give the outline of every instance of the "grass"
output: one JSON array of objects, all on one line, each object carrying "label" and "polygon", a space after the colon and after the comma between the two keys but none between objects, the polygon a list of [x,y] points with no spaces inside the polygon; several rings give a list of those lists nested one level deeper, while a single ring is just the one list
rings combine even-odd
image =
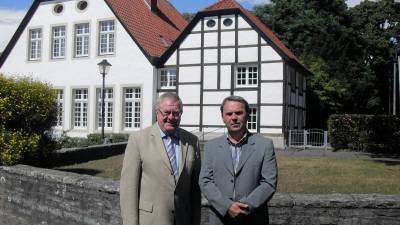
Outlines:
[{"label": "grass", "polygon": [[[370,193],[393,194],[400,194],[400,163],[355,159],[344,159],[328,157],[296,157],[278,156],[278,169],[279,173],[278,184],[278,192],[323,194],[334,193]],[[111,178],[115,180],[119,180],[122,165],[123,155],[118,155],[104,159],[91,161],[84,163],[55,168],[61,170]]]}]

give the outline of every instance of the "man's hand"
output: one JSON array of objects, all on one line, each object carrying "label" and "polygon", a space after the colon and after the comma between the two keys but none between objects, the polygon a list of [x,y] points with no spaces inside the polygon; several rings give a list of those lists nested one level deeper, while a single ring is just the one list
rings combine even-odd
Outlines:
[{"label": "man's hand", "polygon": [[233,203],[228,210],[228,213],[230,217],[235,219],[236,218],[243,215],[247,215],[248,213],[246,209],[249,207],[247,206],[249,205],[238,202],[233,202]]}]

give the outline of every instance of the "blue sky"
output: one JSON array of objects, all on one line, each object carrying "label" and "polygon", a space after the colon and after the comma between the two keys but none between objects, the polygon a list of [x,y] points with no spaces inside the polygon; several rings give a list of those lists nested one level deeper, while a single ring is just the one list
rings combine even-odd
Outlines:
[{"label": "blue sky", "polygon": [[[28,9],[32,5],[33,0],[0,0],[0,53],[4,49],[7,43],[8,43],[19,24]],[[219,0],[169,0],[181,13],[186,12],[194,13],[218,1]],[[271,0],[235,0],[238,2],[244,7],[248,9],[252,9],[256,4],[262,4],[269,3]],[[362,0],[347,0],[347,5],[352,6],[357,4]]]}]

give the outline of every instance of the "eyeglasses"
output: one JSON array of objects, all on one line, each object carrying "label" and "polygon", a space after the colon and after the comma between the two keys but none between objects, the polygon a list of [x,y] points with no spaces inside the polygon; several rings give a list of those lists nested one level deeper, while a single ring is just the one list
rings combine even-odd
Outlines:
[{"label": "eyeglasses", "polygon": [[165,112],[159,109],[158,110],[161,114],[163,117],[169,117],[167,116],[171,115],[175,118],[177,118],[181,116],[182,112],[176,111],[167,111]]}]

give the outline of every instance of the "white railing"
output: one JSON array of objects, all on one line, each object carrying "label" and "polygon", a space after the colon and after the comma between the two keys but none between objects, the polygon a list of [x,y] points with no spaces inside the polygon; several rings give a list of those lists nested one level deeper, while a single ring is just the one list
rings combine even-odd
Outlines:
[{"label": "white railing", "polygon": [[300,148],[306,149],[307,148],[323,148],[326,150],[328,147],[328,138],[327,131],[325,131],[321,129],[310,129],[308,130],[289,130],[289,147]]}]

